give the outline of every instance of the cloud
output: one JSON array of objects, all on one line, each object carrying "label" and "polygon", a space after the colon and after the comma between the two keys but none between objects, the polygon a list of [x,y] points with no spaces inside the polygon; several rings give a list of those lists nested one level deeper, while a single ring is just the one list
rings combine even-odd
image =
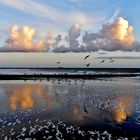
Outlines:
[{"label": "cloud", "polygon": [[86,49],[89,49],[91,51],[103,50],[112,51],[119,50],[128,51],[132,51],[136,47],[135,44],[136,43],[135,40],[134,31],[133,27],[129,25],[128,21],[121,17],[120,17],[114,21],[110,23],[107,23],[103,25],[102,24],[102,28],[100,32],[96,33],[86,33],[83,37],[83,41],[86,45]]},{"label": "cloud", "polygon": [[51,31],[47,32],[47,33],[44,45],[45,45],[46,50],[49,50],[51,46],[51,41],[53,38],[53,33],[54,32]]},{"label": "cloud", "polygon": [[52,22],[56,22],[60,24],[57,25],[63,24],[61,25],[67,24],[71,24],[78,23],[82,25],[91,24],[91,18],[88,13],[77,11],[71,11],[67,12],[52,6],[45,4],[42,3],[42,4],[32,0],[13,0],[15,1],[7,0],[0,0],[0,3],[15,9],[22,12],[31,14],[36,16],[41,17],[48,19]]},{"label": "cloud", "polygon": [[79,24],[75,24],[70,28],[68,36],[69,42],[69,46],[71,49],[75,49],[78,48],[79,44],[78,40],[77,40],[80,35],[80,30],[81,32],[80,25]]},{"label": "cloud", "polygon": [[121,17],[118,18],[113,21],[109,22],[108,22],[102,25],[102,29],[99,32],[95,33],[91,33],[85,32],[85,33],[82,38],[83,40],[81,44],[81,46],[77,39],[80,35],[80,26],[78,31],[76,25],[72,26],[72,27],[69,32],[69,45],[68,47],[60,46],[60,48],[57,48],[57,52],[59,50],[77,52],[89,52],[101,50],[110,51],[114,51],[118,50],[127,51],[139,50],[140,46],[135,39],[133,26],[129,25],[128,21]]},{"label": "cloud", "polygon": [[34,38],[36,34],[36,30],[32,28],[30,28],[27,26],[25,26],[21,27],[21,28],[16,25],[14,25],[10,30],[10,34],[8,39],[6,40],[6,44],[5,46],[0,48],[0,51],[3,52],[16,52],[14,51],[19,52],[38,52],[43,51],[43,41],[41,40],[36,41],[38,42],[33,41],[33,37]]},{"label": "cloud", "polygon": [[109,22],[112,22],[117,19],[118,15],[119,15],[120,11],[118,8],[117,11],[116,9],[112,17],[110,18]]},{"label": "cloud", "polygon": [[54,49],[53,51],[56,52],[63,52],[74,51],[74,52],[78,50],[79,48],[79,43],[78,39],[80,36],[81,28],[79,24],[74,24],[74,26],[73,24],[69,30],[68,35],[66,38],[66,42],[67,40],[69,45],[70,46],[66,47],[63,45]]},{"label": "cloud", "polygon": [[48,51],[57,52],[91,52],[103,50],[106,51],[115,51],[119,50],[124,51],[140,51],[140,45],[136,40],[134,34],[134,29],[125,18],[119,17],[113,21],[103,24],[101,30],[98,32],[92,33],[86,32],[82,37],[81,34],[81,25],[79,24],[75,24],[71,26],[66,37],[63,37],[63,35],[59,34],[55,37],[53,37],[53,32],[49,31],[46,36],[44,40],[35,38],[37,31],[33,28],[31,28],[27,26],[19,27],[15,25],[10,29],[10,33],[9,37],[6,41],[6,45],[0,48],[0,51],[3,52],[44,52]]},{"label": "cloud", "polygon": [[53,49],[54,47],[55,49],[62,40],[62,35],[60,34],[59,33],[55,39],[55,41],[52,45]]},{"label": "cloud", "polygon": [[140,51],[140,43],[138,42],[136,42],[135,45],[136,46],[134,50],[136,51]]}]

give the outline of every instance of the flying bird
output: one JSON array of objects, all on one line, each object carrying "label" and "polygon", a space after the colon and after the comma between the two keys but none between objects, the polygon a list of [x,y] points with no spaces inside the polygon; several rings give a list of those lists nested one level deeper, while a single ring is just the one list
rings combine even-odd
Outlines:
[{"label": "flying bird", "polygon": [[87,67],[91,66],[90,65],[90,63],[86,64]]},{"label": "flying bird", "polygon": [[84,59],[86,60],[89,56],[90,58],[90,55],[87,55]]},{"label": "flying bird", "polygon": [[62,62],[57,62],[57,64],[60,64]]},{"label": "flying bird", "polygon": [[103,60],[99,63],[104,63],[106,61],[104,60]]}]

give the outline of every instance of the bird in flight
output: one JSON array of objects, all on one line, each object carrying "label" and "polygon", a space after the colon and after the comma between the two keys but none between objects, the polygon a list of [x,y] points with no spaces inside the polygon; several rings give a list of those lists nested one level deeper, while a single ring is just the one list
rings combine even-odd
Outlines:
[{"label": "bird in flight", "polygon": [[91,66],[90,65],[90,63],[86,64],[87,67]]},{"label": "bird in flight", "polygon": [[86,55],[84,59],[86,60],[89,56],[90,58],[90,55],[87,55],[87,57]]},{"label": "bird in flight", "polygon": [[57,64],[60,64],[62,62],[57,62]]}]

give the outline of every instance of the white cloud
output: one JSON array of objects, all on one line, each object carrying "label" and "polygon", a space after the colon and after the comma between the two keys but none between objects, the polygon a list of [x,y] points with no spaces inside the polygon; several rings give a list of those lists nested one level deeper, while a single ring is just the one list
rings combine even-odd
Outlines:
[{"label": "white cloud", "polygon": [[0,51],[3,52],[16,52],[14,51],[19,52],[38,52],[43,51],[43,42],[42,40],[38,40],[37,43],[33,41],[34,38],[36,34],[36,30],[32,28],[25,26],[24,26],[21,28],[16,25],[14,25],[10,30],[10,34],[8,39],[6,40],[6,44],[5,46],[0,48]]},{"label": "white cloud", "polygon": [[119,9],[115,10],[115,11],[112,17],[110,18],[109,22],[113,22],[116,18],[117,19],[120,12],[120,10]]},{"label": "white cloud", "polygon": [[[54,50],[56,52],[89,52],[102,50],[111,51],[121,50],[124,51],[136,51],[140,50],[140,45],[136,42],[134,34],[134,30],[127,20],[121,17],[118,18],[111,22],[108,22],[102,25],[102,29],[99,31],[95,33],[88,33],[87,31],[83,37],[83,41],[81,45],[77,39],[80,35],[80,31],[79,33],[78,30],[72,30],[73,31],[71,35],[73,39],[71,40],[69,40],[69,46],[61,46]],[[72,26],[75,27],[74,29],[76,29],[76,27],[77,26]],[[75,35],[76,32],[76,37]],[[69,30],[71,31],[71,29]]]},{"label": "white cloud", "polygon": [[32,14],[38,16],[44,17],[55,22],[60,22],[64,24],[65,23],[67,23],[71,25],[71,24],[78,23],[83,25],[90,24],[91,21],[89,20],[90,18],[88,17],[90,16],[85,13],[77,11],[73,12],[74,11],[65,12],[67,11],[58,10],[58,9],[45,4],[46,5],[44,5],[40,3],[38,3],[32,0],[13,0],[15,1],[7,0],[0,0],[0,4],[1,3],[8,6],[16,9],[23,12]]},{"label": "white cloud", "polygon": [[[33,38],[35,37],[37,32],[36,29],[26,26],[20,27],[16,25],[11,28],[10,32],[9,37],[6,42],[7,44],[0,48],[1,53],[2,52],[20,52],[18,51],[27,52],[42,52],[47,51],[62,52],[90,52],[102,50],[109,51],[114,51],[118,50],[127,51],[139,51],[140,49],[140,45],[136,41],[134,34],[134,30],[127,20],[121,17],[119,17],[112,22],[108,22],[102,25],[102,29],[97,32],[90,33],[86,32],[84,35],[81,35],[81,25],[77,24],[75,24],[69,29],[68,34],[66,37],[61,34],[54,35],[52,31],[47,32],[46,38],[42,39],[38,38]],[[82,36],[82,41],[81,39]]]}]

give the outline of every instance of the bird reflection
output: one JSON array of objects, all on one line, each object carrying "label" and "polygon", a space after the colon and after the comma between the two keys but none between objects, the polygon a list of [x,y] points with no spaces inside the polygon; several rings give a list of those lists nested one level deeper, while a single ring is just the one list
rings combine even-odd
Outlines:
[{"label": "bird reflection", "polygon": [[86,106],[83,107],[85,108],[83,108],[85,113],[88,113],[88,109],[87,111]]}]

